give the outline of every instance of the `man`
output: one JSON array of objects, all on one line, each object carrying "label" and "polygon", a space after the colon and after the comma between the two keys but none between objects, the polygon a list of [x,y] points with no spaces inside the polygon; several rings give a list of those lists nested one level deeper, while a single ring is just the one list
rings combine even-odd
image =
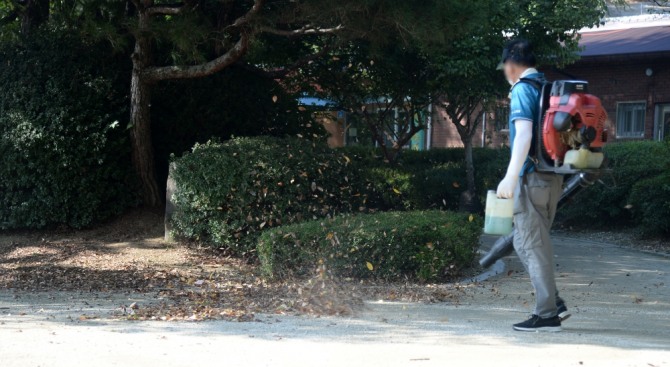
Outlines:
[{"label": "man", "polygon": [[538,121],[540,90],[539,86],[544,82],[544,75],[535,69],[536,61],[531,46],[527,41],[518,39],[509,42],[503,52],[502,62],[497,69],[504,69],[505,76],[512,86],[511,93],[509,126],[512,154],[506,175],[497,188],[497,197],[514,199],[514,221],[515,225],[514,246],[519,257],[530,276],[531,282],[535,290],[536,304],[533,314],[528,320],[514,325],[514,329],[520,331],[561,331],[561,321],[570,316],[563,300],[558,297],[554,273],[554,254],[549,232],[554,219],[558,200],[561,194],[563,178],[559,175],[536,172],[533,158],[537,127]]}]

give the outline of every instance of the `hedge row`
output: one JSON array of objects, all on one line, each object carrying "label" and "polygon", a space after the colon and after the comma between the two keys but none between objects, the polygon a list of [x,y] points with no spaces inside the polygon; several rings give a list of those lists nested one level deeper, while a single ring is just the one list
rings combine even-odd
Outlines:
[{"label": "hedge row", "polygon": [[[434,149],[427,151],[403,151],[397,164],[393,165],[384,162],[382,154],[378,149],[363,147],[347,147],[340,150],[352,159],[366,185],[367,200],[366,207],[378,210],[424,210],[435,209],[458,210],[460,194],[466,189],[466,179],[463,149],[456,148],[442,149]],[[509,161],[509,149],[483,149],[474,149],[476,187],[482,201],[484,199],[486,191],[495,188],[499,181],[503,177]]]},{"label": "hedge row", "polygon": [[610,163],[611,175],[605,175],[601,180],[603,184],[597,184],[581,193],[571,204],[563,208],[559,214],[559,219],[566,225],[583,226],[585,222],[591,227],[596,226],[607,228],[614,226],[638,226],[644,234],[655,235],[670,234],[670,216],[667,215],[670,203],[670,144],[650,141],[639,141],[611,144],[607,146],[605,151]]},{"label": "hedge row", "polygon": [[[212,142],[202,145],[196,145],[193,151],[175,160],[176,169],[173,175],[178,189],[173,201],[179,209],[173,218],[174,234],[178,237],[211,243],[216,246],[228,248],[239,254],[252,254],[258,233],[264,229],[315,219],[320,219],[344,213],[441,209],[457,209],[459,195],[465,188],[463,164],[453,160],[462,158],[462,149],[444,149],[421,153],[407,151],[397,166],[384,163],[378,150],[362,148],[334,150],[306,139],[258,137],[254,138],[236,138],[222,143]],[[497,183],[504,162],[507,158],[506,150],[477,150],[476,155],[482,174],[478,176],[482,192]]]},{"label": "hedge row", "polygon": [[363,278],[400,279],[409,278],[427,281],[441,280],[458,274],[462,268],[470,265],[475,257],[482,225],[480,217],[441,211],[416,211],[412,212],[388,212],[372,214],[363,214],[313,221],[271,229],[262,233],[258,242],[258,253],[264,274],[271,277],[302,276],[311,274],[318,264],[325,263],[329,270],[337,276]]}]

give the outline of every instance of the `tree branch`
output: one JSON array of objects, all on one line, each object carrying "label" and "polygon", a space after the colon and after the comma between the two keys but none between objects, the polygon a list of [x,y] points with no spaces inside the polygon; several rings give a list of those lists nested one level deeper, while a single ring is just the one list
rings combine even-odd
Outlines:
[{"label": "tree branch", "polygon": [[152,16],[155,15],[178,15],[183,13],[188,10],[192,10],[192,7],[185,4],[174,6],[153,6],[146,9],[147,14]]},{"label": "tree branch", "polygon": [[273,28],[265,27],[261,27],[260,30],[261,32],[266,33],[289,37],[300,36],[304,35],[317,34],[328,34],[335,33],[343,29],[343,25],[339,25],[331,28],[310,28],[306,26],[302,28],[295,30],[282,30]]},{"label": "tree branch", "polygon": [[13,11],[4,17],[5,18],[0,19],[0,26],[3,26],[9,24],[17,19],[19,15],[17,11]]},{"label": "tree branch", "polygon": [[[201,64],[189,66],[176,66],[156,67],[148,68],[143,75],[148,81],[153,82],[162,80],[194,78],[203,77],[217,72],[225,68],[238,61],[246,52],[248,48],[251,35],[249,32],[242,32],[239,40],[227,52],[213,60]],[[255,0],[251,9],[244,15],[236,20],[237,23],[240,19],[250,19],[260,12],[265,0]]]},{"label": "tree branch", "polygon": [[331,50],[331,46],[326,46],[318,52],[308,55],[298,60],[291,65],[283,67],[279,69],[271,70],[267,70],[260,67],[239,61],[234,64],[241,68],[266,78],[275,79],[280,79],[285,77],[292,72],[301,67],[308,64],[312,61],[321,57]]}]

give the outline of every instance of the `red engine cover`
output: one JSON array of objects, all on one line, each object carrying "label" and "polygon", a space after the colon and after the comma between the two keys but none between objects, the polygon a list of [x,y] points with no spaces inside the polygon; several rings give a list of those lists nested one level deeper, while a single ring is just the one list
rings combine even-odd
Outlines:
[{"label": "red engine cover", "polygon": [[[543,140],[546,153],[555,161],[562,162],[566,153],[571,147],[565,144],[561,138],[561,134],[579,129],[583,127],[592,127],[596,131],[595,139],[587,144],[591,148],[599,148],[603,146],[606,139],[605,135],[607,114],[602,105],[600,99],[592,95],[584,93],[571,93],[566,103],[561,104],[561,99],[565,100],[565,96],[552,96],[550,99],[550,104],[543,122]],[[566,131],[557,131],[554,126],[554,118],[558,112],[568,113],[572,118],[572,122],[570,128]]]}]

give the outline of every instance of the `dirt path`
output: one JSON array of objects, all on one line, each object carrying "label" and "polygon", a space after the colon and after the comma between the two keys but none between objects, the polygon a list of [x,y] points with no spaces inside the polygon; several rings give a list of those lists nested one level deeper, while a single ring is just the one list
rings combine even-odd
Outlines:
[{"label": "dirt path", "polygon": [[480,284],[466,286],[457,301],[434,304],[395,302],[366,302],[366,308],[352,317],[320,317],[256,314],[253,322],[133,322],[96,317],[112,311],[122,304],[151,302],[138,293],[57,293],[63,297],[41,293],[0,291],[0,358],[3,366],[143,366],[147,365],[184,366],[219,364],[230,366],[418,366],[670,366],[670,259],[637,252],[615,246],[557,239],[559,286],[575,315],[564,325],[565,332],[554,334],[529,334],[512,332],[510,325],[523,319],[529,310],[532,299],[527,279],[514,258],[505,259],[508,266],[502,274]]}]

